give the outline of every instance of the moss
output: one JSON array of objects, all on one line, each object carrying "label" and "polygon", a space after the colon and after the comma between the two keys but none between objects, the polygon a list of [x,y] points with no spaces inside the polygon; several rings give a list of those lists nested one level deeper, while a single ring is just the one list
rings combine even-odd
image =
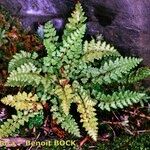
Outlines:
[{"label": "moss", "polygon": [[[109,143],[100,143],[94,146],[95,147],[91,150],[150,150],[150,134],[142,134],[136,137],[128,136],[127,135],[125,136],[118,137],[113,141]],[[90,145],[85,145],[84,149],[87,150],[85,149],[90,149]]]}]

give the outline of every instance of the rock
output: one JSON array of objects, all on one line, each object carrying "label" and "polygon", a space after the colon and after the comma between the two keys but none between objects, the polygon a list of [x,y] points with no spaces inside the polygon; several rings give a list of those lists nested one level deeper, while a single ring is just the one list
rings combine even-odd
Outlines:
[{"label": "rock", "polygon": [[56,29],[60,30],[64,27],[66,19],[68,15],[71,10],[72,7],[73,9],[74,1],[72,0],[2,0],[4,1],[0,1],[0,4],[4,6],[7,10],[9,10],[12,15],[15,16],[19,17],[22,23],[22,24],[25,28],[29,28],[34,31],[34,27],[47,21],[50,20],[52,21],[56,28]]},{"label": "rock", "polygon": [[81,0],[82,4],[83,5],[85,10],[88,17],[88,34],[93,35],[103,34],[106,40],[110,42],[119,48],[123,54],[137,56],[143,58],[143,64],[149,66],[150,66],[150,0]]}]

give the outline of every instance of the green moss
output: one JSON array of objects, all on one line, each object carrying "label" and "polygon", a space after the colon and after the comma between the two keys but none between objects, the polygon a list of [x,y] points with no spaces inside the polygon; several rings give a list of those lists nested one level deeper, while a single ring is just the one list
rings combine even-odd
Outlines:
[{"label": "green moss", "polygon": [[[109,143],[100,143],[94,146],[95,147],[91,150],[150,150],[150,134],[142,134],[136,137],[129,136],[125,135],[127,136],[122,136],[117,138],[113,141]],[[89,145],[85,145],[84,150],[89,149],[90,146]]]}]

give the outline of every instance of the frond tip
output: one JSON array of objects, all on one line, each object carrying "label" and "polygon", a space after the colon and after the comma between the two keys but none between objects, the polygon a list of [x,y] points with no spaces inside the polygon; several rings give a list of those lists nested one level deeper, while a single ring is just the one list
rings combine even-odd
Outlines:
[{"label": "frond tip", "polygon": [[120,56],[120,55],[116,49],[112,46],[109,45],[111,44],[106,44],[106,42],[99,41],[95,42],[97,41],[93,39],[89,42],[87,41],[86,40],[83,46],[84,55],[83,57],[83,61],[87,62],[86,63],[90,62],[94,62],[94,59],[100,60],[104,57],[111,56]]},{"label": "frond tip", "polygon": [[56,31],[52,23],[50,21],[46,23],[44,27],[44,45],[46,48],[48,56],[50,59],[52,57],[52,53],[55,51],[56,47],[56,45],[58,38],[56,35]]},{"label": "frond tip", "polygon": [[80,3],[77,3],[75,9],[71,15],[71,17],[67,20],[70,21],[66,24],[64,32],[63,39],[66,39],[69,35],[70,37],[70,34],[79,28],[83,25],[85,24],[85,22],[86,18],[84,14],[83,9]]},{"label": "frond tip", "polygon": [[104,83],[105,84],[109,84],[115,82],[120,82],[121,79],[124,79],[124,76],[129,74],[132,70],[133,69],[139,65],[142,60],[142,59],[127,57],[123,58],[124,57],[119,57],[118,59],[117,57],[115,61],[110,60],[105,62],[103,66],[100,67],[100,69],[95,69],[97,73],[97,78],[94,78],[93,81],[94,83],[98,82],[100,84]]},{"label": "frond tip", "polygon": [[135,83],[142,80],[147,78],[150,77],[150,68],[144,67],[139,68],[138,70],[134,71],[131,72],[128,78],[128,83]]},{"label": "frond tip", "polygon": [[104,110],[105,109],[109,111],[113,108],[113,109],[117,109],[119,108],[124,109],[122,108],[127,107],[136,103],[141,102],[145,98],[146,94],[144,93],[140,93],[127,90],[127,91],[114,92],[112,95],[106,95],[102,93],[100,93],[98,94],[96,99],[99,101],[100,101],[98,105],[100,108],[100,109]]}]

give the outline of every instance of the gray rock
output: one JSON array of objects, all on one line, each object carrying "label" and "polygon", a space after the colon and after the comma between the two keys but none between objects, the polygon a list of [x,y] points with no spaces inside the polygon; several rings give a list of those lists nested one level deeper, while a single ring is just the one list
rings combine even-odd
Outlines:
[{"label": "gray rock", "polygon": [[32,30],[34,30],[34,26],[40,24],[49,20],[51,20],[57,29],[60,30],[64,27],[65,23],[65,21],[74,4],[73,1],[74,0],[2,0],[4,1],[0,1],[0,4],[4,6],[8,10],[10,11],[12,15],[19,17],[22,23],[22,24],[25,28],[29,28]]},{"label": "gray rock", "polygon": [[84,7],[87,15],[88,17],[88,34],[93,35],[97,35],[101,33],[103,34],[106,40],[112,43],[118,47],[121,51],[123,54],[137,56],[143,58],[143,64],[149,66],[150,66],[150,0],[81,0]]}]

